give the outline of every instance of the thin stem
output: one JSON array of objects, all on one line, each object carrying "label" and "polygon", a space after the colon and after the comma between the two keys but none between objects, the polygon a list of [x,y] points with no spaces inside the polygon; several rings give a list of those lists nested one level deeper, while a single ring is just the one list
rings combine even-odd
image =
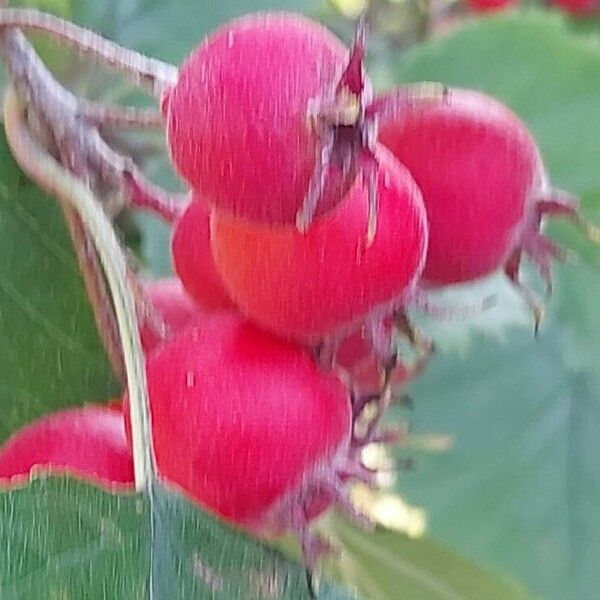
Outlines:
[{"label": "thin stem", "polygon": [[382,384],[381,389],[376,407],[375,415],[368,421],[366,432],[363,439],[365,445],[371,443],[372,439],[376,436],[380,422],[390,406],[392,398],[392,375],[397,361],[395,357],[388,366],[387,364],[383,370]]},{"label": "thin stem", "polygon": [[33,139],[27,128],[22,109],[14,90],[10,88],[6,96],[4,112],[7,139],[15,160],[46,192],[60,199],[74,208],[91,236],[103,268],[112,297],[120,333],[126,371],[131,415],[134,466],[136,490],[143,490],[149,488],[156,475],[150,428],[150,417],[145,368],[136,316],[132,290],[127,277],[127,263],[112,226],[102,207],[87,187],[69,173]]},{"label": "thin stem", "polygon": [[171,331],[162,314],[154,305],[148,295],[142,283],[133,271],[128,270],[128,280],[133,296],[138,323],[151,330],[154,337],[161,342],[167,339]]},{"label": "thin stem", "polygon": [[110,296],[106,287],[106,283],[93,243],[78,214],[71,205],[60,202],[64,217],[68,227],[84,282],[88,299],[92,307],[97,329],[101,338],[111,364],[121,384],[125,383],[125,370],[118,328]]},{"label": "thin stem", "polygon": [[[81,219],[73,207],[59,199],[59,203],[66,221],[77,258],[98,331],[114,371],[123,385],[125,381],[125,370],[118,328],[111,299],[107,289],[106,282],[93,242]],[[62,152],[60,148],[55,148],[55,155],[67,169],[82,180],[88,175],[85,164],[80,164],[79,158],[68,152]],[[42,123],[33,118],[35,114],[29,114],[28,124],[31,129],[38,131],[38,140],[48,140],[48,136]]]},{"label": "thin stem", "polygon": [[102,126],[116,126],[150,128],[160,128],[164,127],[164,121],[161,113],[157,109],[151,108],[139,108],[131,106],[112,106],[94,102],[79,102],[79,114],[83,117],[91,124],[97,127]]},{"label": "thin stem", "polygon": [[0,46],[4,53],[12,81],[20,94],[35,111],[53,137],[53,141],[63,152],[75,158],[86,172],[94,175],[103,189],[112,188],[140,207],[148,209],[169,220],[176,216],[176,208],[170,200],[168,193],[149,182],[130,159],[115,152],[102,138],[95,127],[81,115],[85,113],[78,99],[55,80],[27,40],[19,30],[0,31]]},{"label": "thin stem", "polygon": [[0,27],[16,27],[46,33],[60,42],[100,61],[107,64],[130,77],[138,86],[149,90],[155,97],[160,98],[164,90],[176,83],[178,70],[174,66],[159,60],[148,57],[140,53],[127,49],[92,32],[55,16],[31,9],[23,9],[5,8],[0,10]]},{"label": "thin stem", "polygon": [[171,194],[148,182],[139,179],[139,173],[131,172],[133,173],[125,173],[123,178],[125,191],[132,204],[141,209],[149,211],[160,217],[168,223],[174,223],[183,212],[188,203],[188,197]]}]

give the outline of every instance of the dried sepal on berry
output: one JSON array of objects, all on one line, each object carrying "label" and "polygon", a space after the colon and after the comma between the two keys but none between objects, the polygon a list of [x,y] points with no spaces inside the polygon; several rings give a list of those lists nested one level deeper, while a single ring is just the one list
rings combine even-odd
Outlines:
[{"label": "dried sepal on berry", "polygon": [[369,206],[369,216],[367,228],[367,239],[371,243],[376,233],[378,204],[377,175],[379,165],[376,151],[379,123],[393,118],[406,107],[423,102],[444,100],[446,87],[440,84],[424,83],[408,85],[374,98],[372,87],[366,75],[365,66],[367,27],[365,19],[361,18],[357,23],[354,42],[345,68],[328,97],[317,97],[310,100],[308,111],[308,122],[320,138],[315,157],[315,167],[303,205],[296,215],[296,225],[299,231],[306,231],[312,222],[324,192],[329,171],[333,168],[341,171],[343,180],[353,179],[357,175],[362,178],[368,190]]}]

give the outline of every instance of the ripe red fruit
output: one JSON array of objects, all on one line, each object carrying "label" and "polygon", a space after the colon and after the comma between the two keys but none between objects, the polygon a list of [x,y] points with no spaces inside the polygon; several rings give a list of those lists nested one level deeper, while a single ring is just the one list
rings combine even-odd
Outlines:
[{"label": "ripe red fruit", "polygon": [[[312,106],[331,97],[348,57],[348,51],[338,38],[322,26],[300,15],[281,13],[263,13],[250,15],[226,24],[212,34],[192,53],[181,67],[177,84],[168,92],[163,102],[163,111],[167,112],[168,144],[175,167],[188,184],[210,203],[246,218],[272,223],[291,223],[302,206],[312,177],[319,148],[319,135],[310,124]],[[317,212],[323,212],[339,201],[343,193],[341,169],[332,169]]]},{"label": "ripe red fruit", "polygon": [[[578,220],[576,204],[563,193],[551,189],[534,139],[526,127],[513,112],[493,98],[471,90],[451,89],[445,102],[408,108],[394,120],[381,125],[379,138],[408,168],[423,192],[430,227],[430,244],[422,280],[432,286],[464,282],[486,275],[502,267],[510,279],[519,287],[519,266],[523,253],[532,259],[550,286],[550,259],[562,257],[561,250],[539,232],[543,215],[561,214]],[[524,290],[530,302],[540,310],[530,291]]]},{"label": "ripe red fruit", "polygon": [[[194,319],[202,315],[202,310],[193,302],[184,289],[179,279],[172,277],[148,282],[144,285],[144,289],[151,306],[163,320],[170,334],[178,332]],[[140,330],[142,345],[145,351],[149,352],[163,341],[154,328],[150,323],[142,323]]]},{"label": "ripe red fruit", "polygon": [[216,270],[210,244],[210,232],[209,225],[210,211],[202,201],[192,199],[175,224],[171,245],[172,256],[175,270],[187,292],[204,310],[209,311],[233,309],[234,305],[224,287],[220,276]]},{"label": "ripe red fruit", "polygon": [[155,450],[159,473],[181,487],[204,506],[226,518],[247,528],[263,531],[293,529],[306,536],[306,522],[315,509],[338,499],[342,486],[341,478],[350,465],[351,415],[349,394],[336,374],[321,372],[303,349],[273,337],[232,314],[219,313],[208,317],[165,344],[147,360],[147,375]]},{"label": "ripe red fruit", "polygon": [[486,12],[502,10],[519,4],[519,0],[467,0],[467,4],[472,11],[479,12]]},{"label": "ripe red fruit", "polygon": [[68,472],[108,487],[120,484],[132,485],[134,481],[132,454],[127,442],[122,414],[113,408],[101,406],[87,406],[60,411],[44,417],[25,427],[11,436],[0,449],[0,483],[11,483],[6,481],[19,476],[28,477],[36,470],[47,472]]},{"label": "ripe red fruit", "polygon": [[551,4],[566,12],[579,16],[589,16],[599,11],[600,11],[600,0],[551,0]]},{"label": "ripe red fruit", "polygon": [[366,238],[369,213],[367,190],[359,180],[343,201],[333,210],[315,220],[308,231],[302,235],[291,225],[277,227],[250,223],[219,212],[214,213],[211,222],[212,247],[217,267],[229,292],[242,312],[252,320],[279,335],[307,342],[315,342],[324,337],[344,333],[354,328],[367,317],[387,314],[391,308],[401,305],[414,286],[423,266],[427,245],[427,225],[421,194],[409,172],[384,149],[377,150],[380,161],[378,177],[379,208],[377,234],[370,245]]}]

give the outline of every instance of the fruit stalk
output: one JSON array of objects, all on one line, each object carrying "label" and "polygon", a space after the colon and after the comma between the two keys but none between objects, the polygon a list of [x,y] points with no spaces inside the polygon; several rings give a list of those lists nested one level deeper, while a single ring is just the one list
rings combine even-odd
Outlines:
[{"label": "fruit stalk", "polygon": [[140,127],[145,129],[154,128],[162,128],[164,125],[162,114],[157,109],[151,108],[139,108],[131,106],[116,106],[93,102],[92,101],[86,102],[80,101],[80,108],[79,113],[91,124],[97,127],[108,126],[131,127]]},{"label": "fruit stalk", "polygon": [[[19,30],[8,28],[0,31],[0,44],[11,79],[21,97],[26,98],[29,106],[34,109],[37,116],[52,136],[54,145],[64,153],[77,158],[79,166],[85,173],[87,182],[95,188],[101,188],[103,198],[108,190],[117,191],[119,197],[124,196],[131,204],[140,203],[141,208],[150,209],[156,212],[156,207],[161,208],[160,215],[169,215],[173,213],[170,194],[147,181],[130,159],[117,153],[103,140],[94,124],[98,119],[98,110],[95,106],[96,116],[89,121],[85,117],[86,112],[90,112],[89,107],[56,81],[40,59],[31,45]],[[119,205],[105,208],[115,214],[123,207]]]},{"label": "fruit stalk", "polygon": [[60,202],[61,209],[71,236],[73,246],[84,282],[87,296],[92,307],[97,330],[101,338],[114,372],[122,385],[125,381],[125,369],[116,319],[102,270],[99,264],[98,257],[89,234],[77,213],[70,205]]},{"label": "fruit stalk", "polygon": [[4,113],[7,139],[15,160],[46,192],[69,204],[76,210],[93,241],[106,277],[115,309],[121,340],[127,377],[127,386],[130,402],[135,479],[136,490],[149,489],[156,473],[150,433],[150,422],[144,361],[135,310],[134,293],[128,280],[127,262],[110,222],[100,204],[86,186],[68,172],[34,140],[28,131],[22,108],[13,88],[9,88],[6,96]]},{"label": "fruit stalk", "polygon": [[155,97],[160,98],[165,88],[174,84],[177,78],[177,69],[172,65],[120,46],[86,29],[52,15],[29,9],[1,8],[0,13],[0,27],[16,27],[45,33],[62,43],[107,64],[130,77],[139,87],[149,90]]}]

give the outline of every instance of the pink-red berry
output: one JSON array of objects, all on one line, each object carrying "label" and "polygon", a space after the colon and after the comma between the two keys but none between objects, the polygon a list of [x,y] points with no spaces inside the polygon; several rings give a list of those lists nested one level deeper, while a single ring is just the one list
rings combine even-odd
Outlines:
[{"label": "pink-red berry", "polygon": [[284,337],[313,343],[324,337],[341,334],[354,328],[368,316],[377,317],[402,304],[421,273],[427,246],[427,224],[421,194],[409,172],[381,147],[378,152],[380,160],[378,179],[379,206],[377,231],[372,243],[367,239],[369,216],[368,192],[360,180],[336,208],[316,219],[306,233],[299,233],[293,225],[275,226],[254,224],[221,212],[214,212],[211,223],[211,241],[216,264],[227,289],[241,311],[254,322]]},{"label": "pink-red berry", "polygon": [[503,269],[511,280],[523,290],[533,307],[538,311],[536,299],[520,284],[519,271],[522,255],[526,255],[537,264],[542,276],[550,288],[550,267],[552,258],[562,258],[562,250],[540,232],[543,216],[548,215],[562,215],[578,221],[577,203],[565,193],[551,188],[534,138],[521,120],[503,104],[487,95],[472,90],[450,89],[444,102],[406,108],[397,118],[382,124],[379,139],[407,166],[423,193],[430,227],[430,244],[422,280],[431,287],[469,281]]},{"label": "pink-red berry", "polygon": [[564,11],[573,15],[582,17],[589,16],[600,11],[600,0],[551,0],[551,4]]},{"label": "pink-red berry", "polygon": [[[335,364],[348,374],[354,393],[358,395],[374,395],[381,392],[382,384],[382,363],[374,351],[372,342],[364,332],[358,332],[345,339],[335,353]],[[418,374],[425,365],[425,359],[421,362],[417,361],[415,365],[408,365],[399,360],[393,371],[391,378],[391,385],[396,389],[400,388]],[[389,346],[393,345],[391,323],[386,323],[386,341]]]},{"label": "pink-red berry", "polygon": [[[175,277],[170,277],[149,282],[144,285],[144,290],[156,317],[160,318],[166,327],[169,335],[174,334],[182,329],[193,320],[199,318],[203,311],[187,294],[180,280]],[[148,353],[163,342],[151,320],[147,319],[140,325],[140,332],[143,349]]]},{"label": "pink-red berry", "polygon": [[492,12],[502,10],[519,4],[519,0],[467,0],[467,3],[470,9],[475,12]]},{"label": "pink-red berry", "polygon": [[118,484],[132,486],[134,479],[132,456],[126,437],[121,411],[110,407],[89,405],[84,407],[65,410],[45,416],[13,434],[0,449],[0,484],[10,484],[12,479],[27,478],[38,472],[49,473],[69,473],[109,488]]},{"label": "pink-red berry", "polygon": [[292,529],[304,533],[308,514],[338,498],[344,468],[348,465],[351,433],[351,412],[349,395],[342,381],[333,373],[322,373],[303,349],[275,338],[234,315],[223,313],[209,316],[181,333],[152,354],[147,361],[147,374],[155,451],[160,475],[180,487],[203,506],[238,524],[261,531]]},{"label": "pink-red berry", "polygon": [[[287,13],[256,13],[230,22],[207,37],[182,65],[176,85],[166,93],[162,108],[167,117],[169,150],[176,169],[189,185],[210,204],[244,218],[271,223],[292,223],[304,203],[319,153],[320,136],[310,119],[313,109],[332,97],[349,54],[340,40],[324,27],[300,15]],[[318,212],[325,212],[340,200],[346,185],[340,169],[331,168],[328,173],[326,188],[319,201]]]},{"label": "pink-red berry", "polygon": [[210,231],[209,227],[210,211],[206,204],[192,196],[192,200],[175,224],[171,244],[171,250],[174,268],[188,294],[206,311],[233,309],[234,305],[223,285],[221,278],[216,269],[210,244]]}]

